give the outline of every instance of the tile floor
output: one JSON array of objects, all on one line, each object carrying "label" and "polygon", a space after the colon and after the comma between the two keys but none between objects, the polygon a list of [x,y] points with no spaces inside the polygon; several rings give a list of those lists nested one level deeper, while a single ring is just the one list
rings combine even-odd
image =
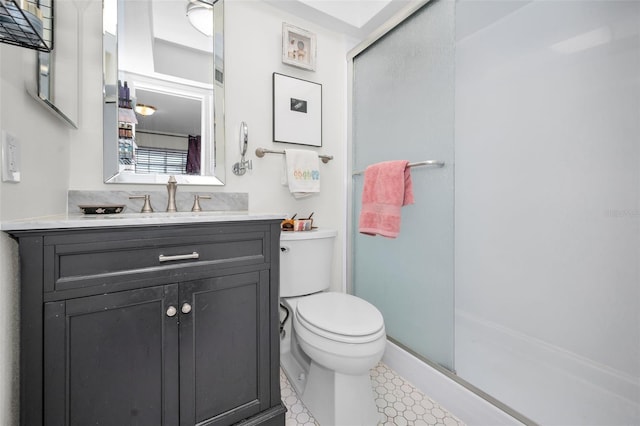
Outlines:
[{"label": "tile floor", "polygon": [[[375,400],[380,416],[379,425],[407,425],[423,426],[430,425],[463,426],[462,422],[449,413],[384,364],[380,363],[370,371]],[[286,426],[320,426],[298,398],[294,390],[281,369],[280,376],[282,399],[288,410],[286,416]]]}]

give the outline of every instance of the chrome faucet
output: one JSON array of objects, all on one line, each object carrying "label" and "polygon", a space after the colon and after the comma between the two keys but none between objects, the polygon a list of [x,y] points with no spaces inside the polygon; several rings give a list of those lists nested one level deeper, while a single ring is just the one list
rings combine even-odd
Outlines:
[{"label": "chrome faucet", "polygon": [[168,203],[166,211],[169,212],[177,212],[175,196],[177,188],[177,181],[172,174],[169,179],[167,184],[168,196]]},{"label": "chrome faucet", "polygon": [[137,195],[129,196],[129,199],[144,199],[144,204],[141,210],[141,213],[150,213],[154,212],[150,202],[150,194],[147,194],[143,195]]},{"label": "chrome faucet", "polygon": [[201,212],[202,210],[201,205],[200,207],[199,200],[202,199],[211,199],[211,195],[197,195],[197,193],[194,197],[194,203],[191,211],[194,212]]}]

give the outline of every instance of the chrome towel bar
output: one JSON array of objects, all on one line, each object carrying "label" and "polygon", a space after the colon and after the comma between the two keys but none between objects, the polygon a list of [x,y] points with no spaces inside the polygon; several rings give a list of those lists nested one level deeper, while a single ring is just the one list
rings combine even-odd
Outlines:
[{"label": "chrome towel bar", "polygon": [[[440,168],[444,167],[445,163],[444,161],[434,160],[425,160],[427,161],[422,161],[413,163],[409,163],[407,167],[412,167],[431,166],[435,167]],[[362,171],[353,172],[352,176],[353,175],[357,175],[364,174],[364,170],[360,170]]]},{"label": "chrome towel bar", "polygon": [[[256,148],[255,153],[258,158],[262,158],[267,153],[280,154],[284,155],[286,151],[281,151],[271,150],[258,147],[260,148]],[[326,164],[327,163],[335,157],[332,156],[322,155],[318,155],[318,156],[322,161],[322,162]]]}]

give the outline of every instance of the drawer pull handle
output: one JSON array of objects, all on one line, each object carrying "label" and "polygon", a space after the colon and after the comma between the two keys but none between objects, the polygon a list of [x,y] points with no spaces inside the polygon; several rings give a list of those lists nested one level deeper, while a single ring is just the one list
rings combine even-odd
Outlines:
[{"label": "drawer pull handle", "polygon": [[199,253],[197,252],[190,253],[192,254],[174,255],[167,256],[160,254],[159,257],[159,262],[175,261],[179,260],[192,259],[198,259],[199,257]]}]

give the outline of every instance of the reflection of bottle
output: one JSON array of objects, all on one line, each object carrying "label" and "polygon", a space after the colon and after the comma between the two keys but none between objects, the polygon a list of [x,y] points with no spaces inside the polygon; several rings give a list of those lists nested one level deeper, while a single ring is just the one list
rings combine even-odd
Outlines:
[{"label": "reflection of bottle", "polygon": [[125,81],[124,84],[124,99],[125,99],[124,103],[124,107],[127,108],[131,108],[130,95],[130,89],[129,89],[127,81]]},{"label": "reflection of bottle", "polygon": [[124,88],[123,88],[121,80],[118,80],[118,105],[119,107],[123,107],[124,99]]}]

